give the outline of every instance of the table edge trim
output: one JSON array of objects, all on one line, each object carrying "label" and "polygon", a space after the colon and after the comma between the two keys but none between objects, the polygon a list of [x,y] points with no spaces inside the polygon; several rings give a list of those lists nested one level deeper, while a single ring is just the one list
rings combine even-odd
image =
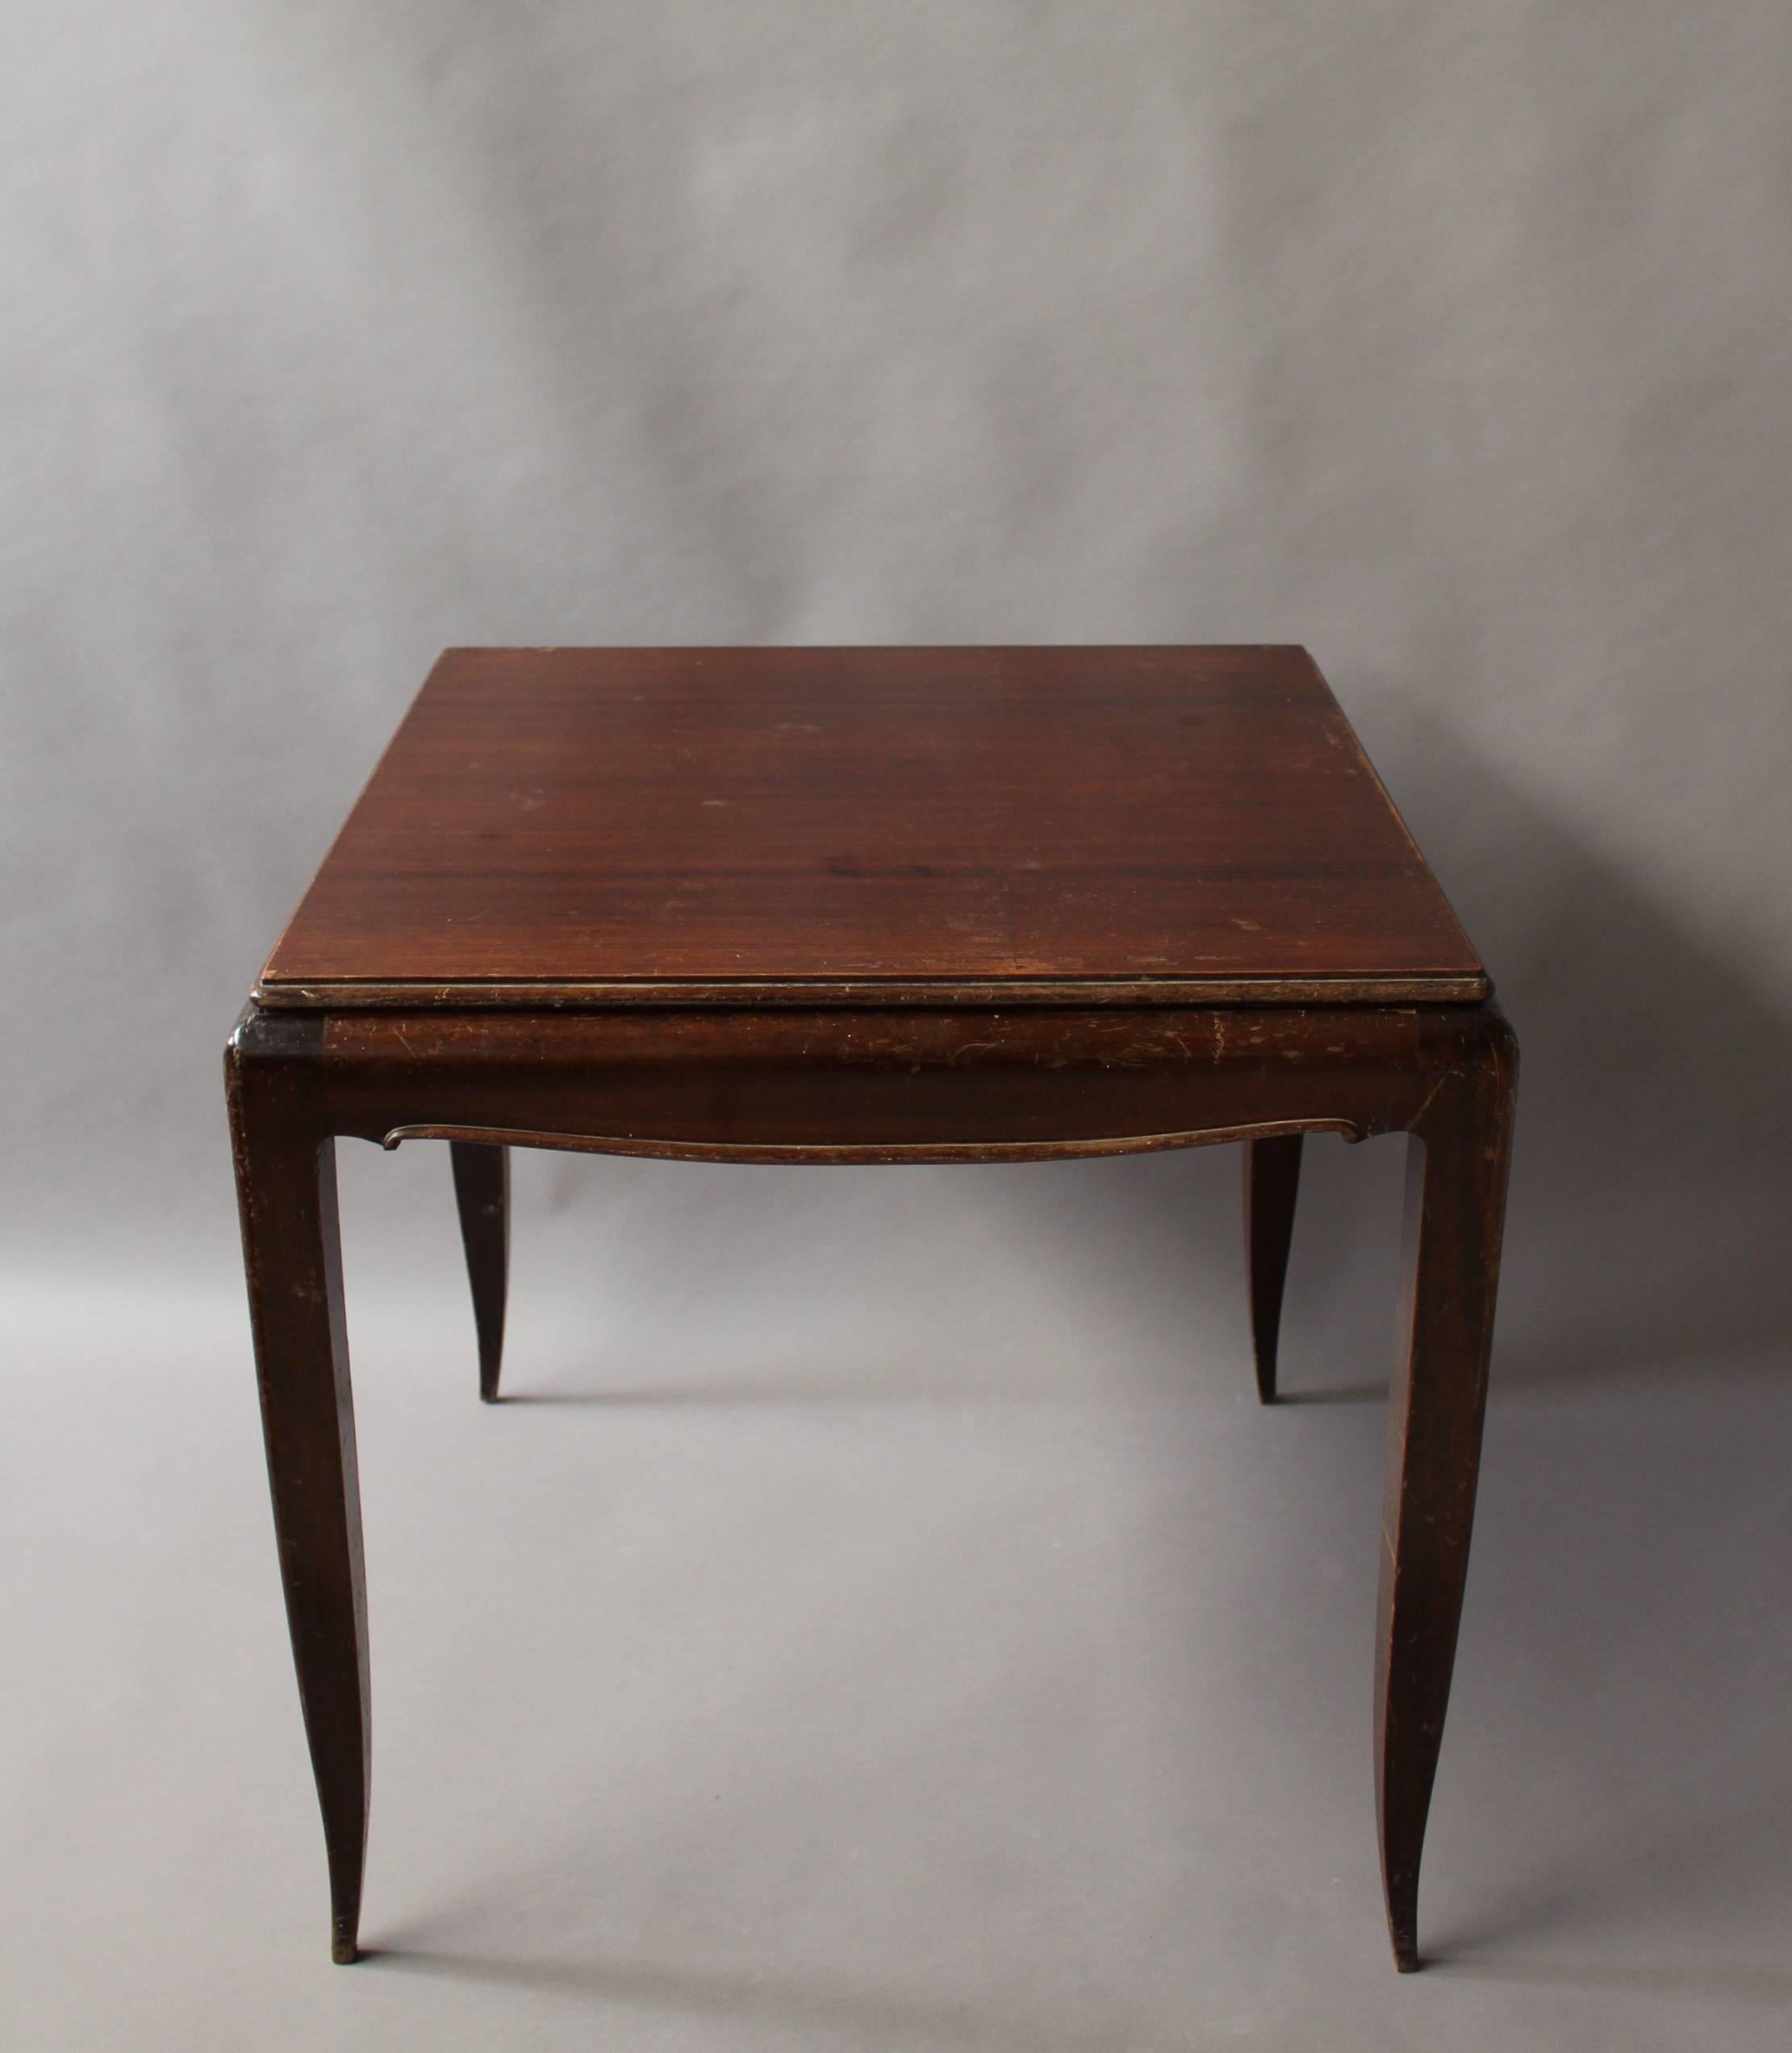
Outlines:
[{"label": "table edge trim", "polygon": [[1341,978],[1021,978],[997,980],[762,979],[493,980],[260,980],[253,989],[253,1001],[266,1010],[608,1009],[619,1006],[997,1007],[1010,1005],[1130,1006],[1480,1004],[1493,997],[1493,983],[1483,974]]}]

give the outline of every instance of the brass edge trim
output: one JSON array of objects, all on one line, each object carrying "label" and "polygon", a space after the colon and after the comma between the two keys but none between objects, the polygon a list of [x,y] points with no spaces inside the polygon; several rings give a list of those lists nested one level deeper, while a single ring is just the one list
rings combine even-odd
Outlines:
[{"label": "brass edge trim", "polygon": [[461,1010],[773,1006],[823,1009],[893,1006],[997,1008],[1012,1005],[1130,1006],[1481,1003],[1493,995],[1490,981],[1481,976],[1337,979],[1015,980],[998,981],[840,980],[640,980],[618,981],[364,980],[257,982],[254,1001],[265,1010],[396,1010],[439,1007]]},{"label": "brass edge trim", "polygon": [[1155,1152],[1324,1131],[1336,1132],[1352,1144],[1364,1138],[1364,1131],[1351,1122],[1338,1118],[1314,1118],[1088,1139],[846,1144],[740,1143],[655,1139],[631,1135],[599,1135],[436,1123],[403,1125],[390,1129],[382,1138],[382,1148],[392,1152],[407,1140],[429,1139],[673,1160],[769,1164],[993,1163]]}]

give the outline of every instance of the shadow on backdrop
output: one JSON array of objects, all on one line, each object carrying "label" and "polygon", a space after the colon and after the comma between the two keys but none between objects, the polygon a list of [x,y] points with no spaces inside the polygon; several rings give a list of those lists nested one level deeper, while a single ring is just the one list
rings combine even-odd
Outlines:
[{"label": "shadow on backdrop", "polygon": [[982,2014],[974,2005],[943,1997],[936,2001],[869,1984],[862,1988],[741,1971],[731,1974],[705,1963],[675,1966],[586,1958],[516,1958],[401,1942],[363,1951],[363,1968],[536,1992],[553,1992],[587,2001],[682,2017],[710,2016],[764,2030],[833,2034],[837,2043],[858,2046],[918,2043],[980,2053],[1089,2053],[1134,2042],[1136,2027],[1130,2017],[1084,2029],[1034,2016],[1006,2018]]},{"label": "shadow on backdrop", "polygon": [[1393,789],[1409,796],[1409,821],[1485,957],[1520,1037],[1523,1064],[1495,1374],[1506,1384],[1574,1386],[1671,1369],[1703,1372],[1721,1358],[1762,1363],[1792,1335],[1792,1262],[1787,1261],[1786,1222],[1792,1218],[1792,1017],[1769,986],[1662,908],[1437,720],[1407,712],[1377,751]]}]

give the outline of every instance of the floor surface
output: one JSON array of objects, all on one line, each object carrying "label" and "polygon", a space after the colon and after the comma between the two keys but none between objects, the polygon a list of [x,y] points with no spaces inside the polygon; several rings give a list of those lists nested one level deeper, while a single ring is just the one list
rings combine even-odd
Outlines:
[{"label": "floor surface", "polygon": [[1395,1148],[1310,1149],[1314,1228],[1297,1237],[1284,1407],[1255,1403],[1243,1322],[1233,1156],[981,1170],[782,1171],[612,1163],[522,1164],[505,1404],[481,1407],[441,1150],[345,1158],[345,1206],[370,1590],[377,1750],[361,1964],[331,1967],[322,1849],[282,1621],[239,1284],[228,1265],[95,1288],[47,1274],[7,1289],[19,1362],[0,1465],[5,1644],[0,2043],[12,2048],[628,2048],[1052,2053],[1174,2048],[1780,2049],[1792,2013],[1792,1558],[1784,1467],[1792,1386],[1770,1347],[1572,1372],[1543,1348],[1543,1292],[1518,1278],[1490,1416],[1477,1552],[1421,1902],[1425,1973],[1394,1975],[1379,1905],[1369,1750],[1371,1640],[1400,1169]]}]

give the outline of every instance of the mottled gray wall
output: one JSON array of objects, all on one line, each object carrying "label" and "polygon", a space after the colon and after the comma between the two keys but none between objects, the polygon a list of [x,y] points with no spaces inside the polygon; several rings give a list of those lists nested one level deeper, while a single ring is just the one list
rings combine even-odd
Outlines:
[{"label": "mottled gray wall", "polygon": [[[219,1223],[218,1046],[234,1006],[393,718],[445,642],[1298,638],[1311,644],[1389,772],[1527,1031],[1534,1091],[1627,1124],[1596,1022],[1619,1012],[1626,1083],[1682,1076],[1695,985],[1734,1010],[1743,1056],[1781,1034],[1792,985],[1788,676],[1792,20],[1776,0],[1694,10],[1662,3],[1087,7],[1052,4],[258,6],[12,6],[0,176],[0,454],[8,1179],[31,1192],[20,1227]],[[1676,1025],[1659,1050],[1634,1007]]]},{"label": "mottled gray wall", "polygon": [[[1788,1383],[1792,1199],[1792,12],[1783,0],[10,0],[0,19],[0,2040],[31,2048],[583,2046],[1063,2053],[1234,2042],[1272,2050],[1780,2047],[1787,2009]],[[1421,1919],[1443,1971],[1397,1982],[1382,1949],[1368,1788],[1368,1654],[1397,1206],[1398,1143],[1310,1147],[1283,1360],[1296,1404],[1260,1415],[1249,1391],[1234,1177],[1225,1152],[1021,1169],[783,1171],[524,1158],[507,1386],[533,1403],[481,1410],[441,1150],[342,1151],[379,1718],[366,1967],[336,1978],[323,1958],[323,1867],[275,1591],[225,1146],[219,1058],[257,964],[434,652],[451,642],[1301,639],[1330,674],[1494,971],[1526,1047],[1517,1170],[1474,1571]]]},{"label": "mottled gray wall", "polygon": [[1681,1077],[1706,993],[1733,1015],[1708,1044],[1777,1047],[1792,986],[1788,807],[1792,445],[1792,19],[1782,4],[1331,5],[705,4],[278,7],[67,0],[10,9],[0,208],[0,564],[8,1123],[26,1233],[88,1218],[213,1226],[219,1213],[217,1048],[242,991],[389,726],[439,646],[491,640],[1305,639],[1316,651],[1401,797],[1527,1031],[1536,1102],[1557,1089],[1593,1133],[1684,1108],[1615,1102],[1614,1079]]}]

